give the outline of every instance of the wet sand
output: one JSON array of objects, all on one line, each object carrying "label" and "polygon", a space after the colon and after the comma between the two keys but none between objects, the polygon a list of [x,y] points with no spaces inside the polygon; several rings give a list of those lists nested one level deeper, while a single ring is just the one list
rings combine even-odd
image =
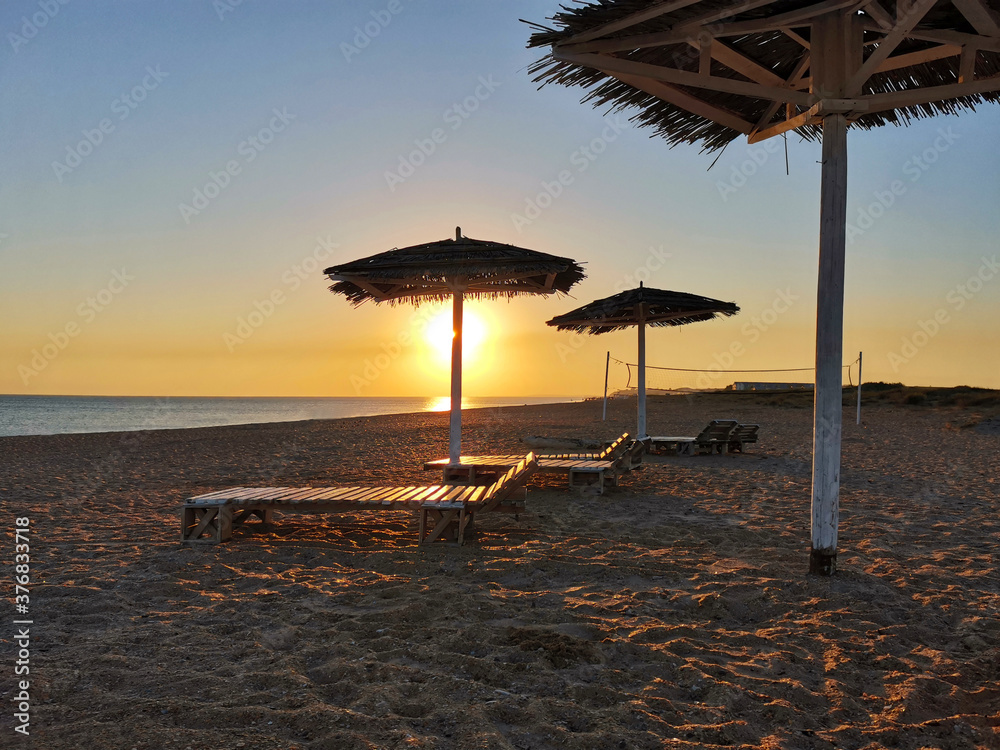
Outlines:
[{"label": "wet sand", "polygon": [[[808,577],[811,411],[750,398],[703,396],[651,400],[650,424],[661,434],[692,434],[711,417],[761,424],[760,442],[743,455],[664,458],[648,462],[602,497],[576,495],[558,478],[533,479],[524,514],[484,516],[470,544],[415,546],[416,519],[408,513],[278,517],[274,534],[242,529],[223,546],[180,546],[178,504],[191,495],[235,485],[423,484],[436,480],[419,463],[442,455],[447,443],[447,415],[429,414],[172,431],[0,439],[0,517],[9,531],[4,570],[11,571],[14,517],[31,518],[31,739],[14,734],[10,708],[0,716],[0,747],[145,749],[564,748],[1000,748],[1000,514],[1000,434],[975,410],[882,406],[867,408],[862,428],[846,413],[838,575],[832,578]],[[613,401],[605,424],[597,402],[467,412],[465,452],[526,452],[525,435],[612,439],[634,423],[634,400]],[[15,650],[9,623],[0,642],[0,698],[12,706]]]}]

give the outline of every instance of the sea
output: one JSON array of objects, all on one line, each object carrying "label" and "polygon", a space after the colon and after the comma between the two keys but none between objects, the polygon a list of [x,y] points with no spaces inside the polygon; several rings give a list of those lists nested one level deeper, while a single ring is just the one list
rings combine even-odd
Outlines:
[{"label": "sea", "polygon": [[[451,406],[448,398],[420,397],[138,397],[0,395],[0,437],[9,436],[130,431],[186,428],[353,417],[448,410]],[[582,399],[569,397],[512,397],[508,398],[463,398],[463,409],[573,402]]]}]

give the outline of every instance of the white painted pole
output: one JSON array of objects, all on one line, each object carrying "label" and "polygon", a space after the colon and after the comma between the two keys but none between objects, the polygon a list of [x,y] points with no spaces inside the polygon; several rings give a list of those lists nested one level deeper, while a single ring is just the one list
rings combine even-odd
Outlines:
[{"label": "white painted pole", "polygon": [[450,417],[450,429],[449,460],[452,465],[460,462],[461,452],[461,410],[462,388],[462,338],[463,316],[463,291],[455,291],[453,297],[453,327]]},{"label": "white painted pole", "polygon": [[847,119],[842,113],[825,116],[823,123],[819,265],[816,341],[814,416],[810,573],[831,576],[836,571],[842,419],[842,359],[847,190]]},{"label": "white painted pole", "polygon": [[602,421],[606,421],[607,404],[608,381],[610,358],[610,353],[608,350],[606,361],[606,368],[604,386],[604,393],[603,408]]},{"label": "white painted pole", "polygon": [[638,368],[637,419],[637,439],[642,440],[646,438],[646,370],[645,321],[644,317],[640,316],[638,328]]},{"label": "white painted pole", "polygon": [[857,392],[857,409],[856,424],[861,425],[861,398],[862,376],[862,362],[863,352],[859,352],[858,364],[859,366]]}]

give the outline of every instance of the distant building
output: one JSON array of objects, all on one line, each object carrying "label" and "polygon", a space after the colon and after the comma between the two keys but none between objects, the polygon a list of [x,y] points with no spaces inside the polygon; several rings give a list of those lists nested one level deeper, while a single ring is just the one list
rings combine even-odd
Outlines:
[{"label": "distant building", "polygon": [[800,390],[814,390],[814,383],[792,383],[770,382],[735,382],[732,386],[732,390],[739,391],[757,391]]}]

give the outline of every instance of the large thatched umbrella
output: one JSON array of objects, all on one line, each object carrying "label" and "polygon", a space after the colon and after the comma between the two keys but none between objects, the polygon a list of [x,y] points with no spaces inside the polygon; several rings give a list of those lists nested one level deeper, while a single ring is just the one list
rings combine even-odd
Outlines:
[{"label": "large thatched umbrella", "polygon": [[554,326],[559,330],[570,330],[582,333],[601,334],[637,326],[638,333],[637,435],[640,440],[646,438],[645,327],[679,326],[713,319],[720,316],[732,316],[740,312],[737,304],[686,293],[648,288],[641,286],[598,300],[547,321],[547,325]]},{"label": "large thatched umbrella", "polygon": [[806,138],[823,140],[815,389],[811,572],[830,574],[835,570],[839,500],[841,424],[841,382],[847,182],[847,127],[866,128],[973,108],[978,102],[1000,100],[1000,4],[995,0],[602,0],[562,9],[553,19],[556,28],[538,27],[528,46],[552,48],[532,69],[538,81],[588,88],[587,101],[614,109],[636,108],[635,121],[656,131],[670,143],[698,143],[706,150],[717,150],[743,134],[751,144],[796,129]]},{"label": "large thatched umbrella", "polygon": [[396,303],[453,300],[453,326],[450,435],[449,457],[452,463],[457,463],[461,455],[462,339],[463,299],[511,297],[519,295],[565,293],[585,276],[582,267],[573,260],[500,243],[462,237],[460,228],[456,228],[455,238],[389,251],[324,270],[335,283],[329,290],[344,295],[355,307],[367,301]]}]

